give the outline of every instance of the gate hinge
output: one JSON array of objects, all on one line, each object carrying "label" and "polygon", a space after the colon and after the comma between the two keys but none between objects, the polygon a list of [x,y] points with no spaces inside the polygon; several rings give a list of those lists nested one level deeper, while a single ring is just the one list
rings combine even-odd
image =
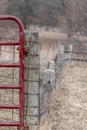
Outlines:
[{"label": "gate hinge", "polygon": [[[23,49],[24,54],[26,57],[29,51],[29,47],[25,46]],[[17,47],[18,52],[19,51],[19,47]]]}]

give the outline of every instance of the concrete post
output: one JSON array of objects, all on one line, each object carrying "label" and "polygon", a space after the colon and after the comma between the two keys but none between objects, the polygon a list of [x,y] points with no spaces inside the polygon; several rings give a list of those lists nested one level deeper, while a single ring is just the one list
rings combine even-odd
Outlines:
[{"label": "concrete post", "polygon": [[25,54],[24,65],[24,73],[25,79],[24,83],[25,83],[24,87],[25,101],[24,107],[25,107],[24,113],[25,117],[24,119],[26,126],[30,127],[29,128],[29,130],[37,130],[39,125],[39,119],[40,113],[39,115],[40,107],[40,100],[39,102],[40,98],[39,87],[40,71],[40,66],[39,62],[40,63],[39,55],[38,51],[39,53],[38,42],[38,33],[29,33],[28,31],[26,32],[25,33],[25,47],[28,48],[28,53]]}]

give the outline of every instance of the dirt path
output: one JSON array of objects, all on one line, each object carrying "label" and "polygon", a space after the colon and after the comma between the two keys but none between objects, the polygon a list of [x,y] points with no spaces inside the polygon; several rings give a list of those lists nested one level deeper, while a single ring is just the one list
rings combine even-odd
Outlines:
[{"label": "dirt path", "polygon": [[69,66],[68,66],[64,69],[64,73],[62,82],[61,86],[59,90],[55,92],[50,106],[50,120],[49,118],[50,124],[49,123],[47,128],[45,123],[46,130],[87,130],[87,64],[81,63],[83,64],[79,64],[75,65],[73,64]]}]

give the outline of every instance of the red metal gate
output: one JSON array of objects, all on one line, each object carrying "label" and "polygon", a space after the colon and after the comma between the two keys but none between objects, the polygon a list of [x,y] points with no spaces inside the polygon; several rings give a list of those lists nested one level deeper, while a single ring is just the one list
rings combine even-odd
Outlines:
[{"label": "red metal gate", "polygon": [[19,28],[19,40],[17,41],[0,41],[0,46],[6,45],[7,46],[17,46],[15,45],[19,46],[19,63],[0,63],[0,68],[3,67],[7,67],[8,69],[12,67],[15,68],[19,68],[19,78],[18,85],[7,85],[9,84],[3,85],[4,84],[0,85],[0,90],[3,89],[3,90],[10,89],[14,89],[12,90],[18,89],[19,91],[19,104],[15,105],[16,104],[0,104],[0,109],[4,109],[8,110],[13,109],[19,110],[19,121],[17,122],[13,121],[7,122],[0,122],[0,127],[4,126],[3,127],[7,126],[5,127],[9,126],[9,127],[11,126],[12,127],[16,126],[18,129],[23,130],[24,130],[24,62],[23,64],[24,60],[23,52],[24,50],[24,44],[23,31],[23,27],[21,21],[17,18],[13,16],[0,16],[0,20],[11,20],[17,23]]}]

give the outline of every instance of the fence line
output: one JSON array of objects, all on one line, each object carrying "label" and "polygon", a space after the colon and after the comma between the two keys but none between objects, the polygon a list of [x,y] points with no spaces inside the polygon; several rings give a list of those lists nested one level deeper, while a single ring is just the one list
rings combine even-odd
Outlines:
[{"label": "fence line", "polygon": [[[38,130],[40,123],[40,121],[45,119],[44,117],[49,114],[49,106],[51,97],[53,90],[59,87],[62,79],[64,62],[67,61],[70,63],[72,60],[77,61],[87,61],[87,59],[75,58],[72,57],[73,52],[74,53],[78,54],[87,54],[87,52],[85,52],[73,50],[73,46],[71,45],[69,45],[69,49],[68,50],[64,50],[64,46],[62,45],[59,46],[58,51],[55,57],[52,61],[48,61],[48,65],[46,69],[42,75],[44,76],[40,82],[40,64],[39,51],[38,33],[27,33],[26,36],[25,44],[25,48],[28,48],[28,52],[26,53],[25,54],[25,91],[25,107],[24,116],[25,114],[24,120],[27,127],[28,125],[29,129],[30,130]],[[66,58],[65,56],[66,54]]]},{"label": "fence line", "polygon": [[[43,77],[41,81],[40,80],[40,56],[39,51],[38,33],[27,33],[26,36],[25,44],[25,48],[28,48],[28,53],[25,54],[25,91],[25,107],[24,116],[25,114],[24,120],[27,127],[28,125],[29,129],[30,130],[38,130],[40,123],[40,121],[45,119],[46,115],[48,115],[50,110],[49,106],[51,99],[50,101],[52,94],[53,90],[59,87],[62,79],[64,62],[67,61],[68,61],[69,64],[72,60],[77,61],[87,61],[87,59],[75,58],[72,57],[73,53],[80,54],[87,54],[87,52],[85,52],[73,50],[73,46],[71,45],[70,44],[68,50],[64,50],[64,46],[62,45],[59,46],[58,51],[55,57],[52,61],[48,61],[48,65],[43,74],[42,73]],[[65,56],[66,54],[66,58]]]},{"label": "fence line", "polygon": [[[87,52],[79,51],[74,50],[74,52],[73,50],[72,53],[81,54],[87,54]],[[69,50],[65,50],[64,53],[70,53],[71,51]]]},{"label": "fence line", "polygon": [[[42,84],[40,86],[40,73],[39,75],[40,70],[39,61],[40,63],[38,48],[38,42],[32,41],[30,34],[25,34],[28,39],[26,45],[25,43],[25,48],[29,48],[29,52],[25,54],[25,88],[25,108],[24,115],[25,115],[24,119],[26,126],[28,126],[30,130],[34,130],[38,129],[39,125],[39,124],[44,114],[44,116],[49,113],[49,107],[51,95],[54,88],[60,85],[60,82],[62,77],[62,73],[64,57],[64,46],[60,46],[58,50],[57,54],[54,60],[53,61],[49,61],[48,64],[47,68],[44,73],[43,76]],[[34,37],[35,32],[34,34],[31,34]],[[33,58],[31,54],[31,52],[33,55]],[[34,58],[34,56],[35,56],[37,57]]]},{"label": "fence line", "polygon": [[77,54],[80,55],[78,54],[87,55],[87,52],[85,51],[86,52],[82,51],[73,50],[73,46],[71,45],[69,45],[69,49],[64,51],[65,54],[67,54],[67,57],[63,60],[65,61],[69,61],[69,63],[72,61],[76,61],[87,62],[87,59],[85,58],[81,58],[79,57],[75,58],[71,55],[73,54]]},{"label": "fence line", "polygon": [[40,65],[39,50],[38,33],[29,33],[28,30],[25,34],[25,49],[27,49],[27,51],[25,54],[24,65],[25,69],[24,72],[25,82],[24,80],[25,85],[23,86],[25,86],[24,90],[25,94],[24,114],[24,121],[26,126],[29,127],[29,130],[37,130],[39,126],[39,124],[43,116],[44,115],[49,113],[49,105],[52,92],[55,87],[59,86],[61,80],[62,74],[63,65],[64,57],[64,46],[60,46],[58,50],[57,54],[54,60],[53,61],[49,61],[48,64],[47,68],[44,73],[43,75],[43,79],[41,85],[40,82]]},{"label": "fence line", "polygon": [[[63,45],[59,46],[59,48],[56,56],[53,61],[49,61],[48,64],[47,68],[44,72],[42,85],[40,87],[40,115],[41,119],[45,119],[44,118],[47,113],[48,116],[49,112],[49,106],[52,93],[52,92],[55,88],[59,87],[62,79],[63,71],[64,62],[67,61],[68,61],[70,65],[70,63],[72,60],[77,61],[87,61],[87,59],[76,58],[72,58],[72,54],[75,53],[86,54],[86,52],[78,51],[74,51],[73,49],[73,45],[70,44],[68,50],[64,50],[64,46]],[[65,58],[65,54],[67,53],[67,55]]]},{"label": "fence line", "polygon": [[64,46],[60,46],[58,50],[57,54],[54,60],[53,61],[49,61],[48,64],[48,66],[44,73],[42,85],[40,87],[40,117],[45,117],[42,115],[48,114],[49,112],[49,106],[52,92],[55,87],[59,87],[61,79],[62,79],[62,75],[64,56]]},{"label": "fence line", "polygon": [[[76,61],[87,62],[87,59],[75,58],[71,58],[71,61]],[[65,61],[69,61],[68,57],[66,60],[65,58]]]}]

